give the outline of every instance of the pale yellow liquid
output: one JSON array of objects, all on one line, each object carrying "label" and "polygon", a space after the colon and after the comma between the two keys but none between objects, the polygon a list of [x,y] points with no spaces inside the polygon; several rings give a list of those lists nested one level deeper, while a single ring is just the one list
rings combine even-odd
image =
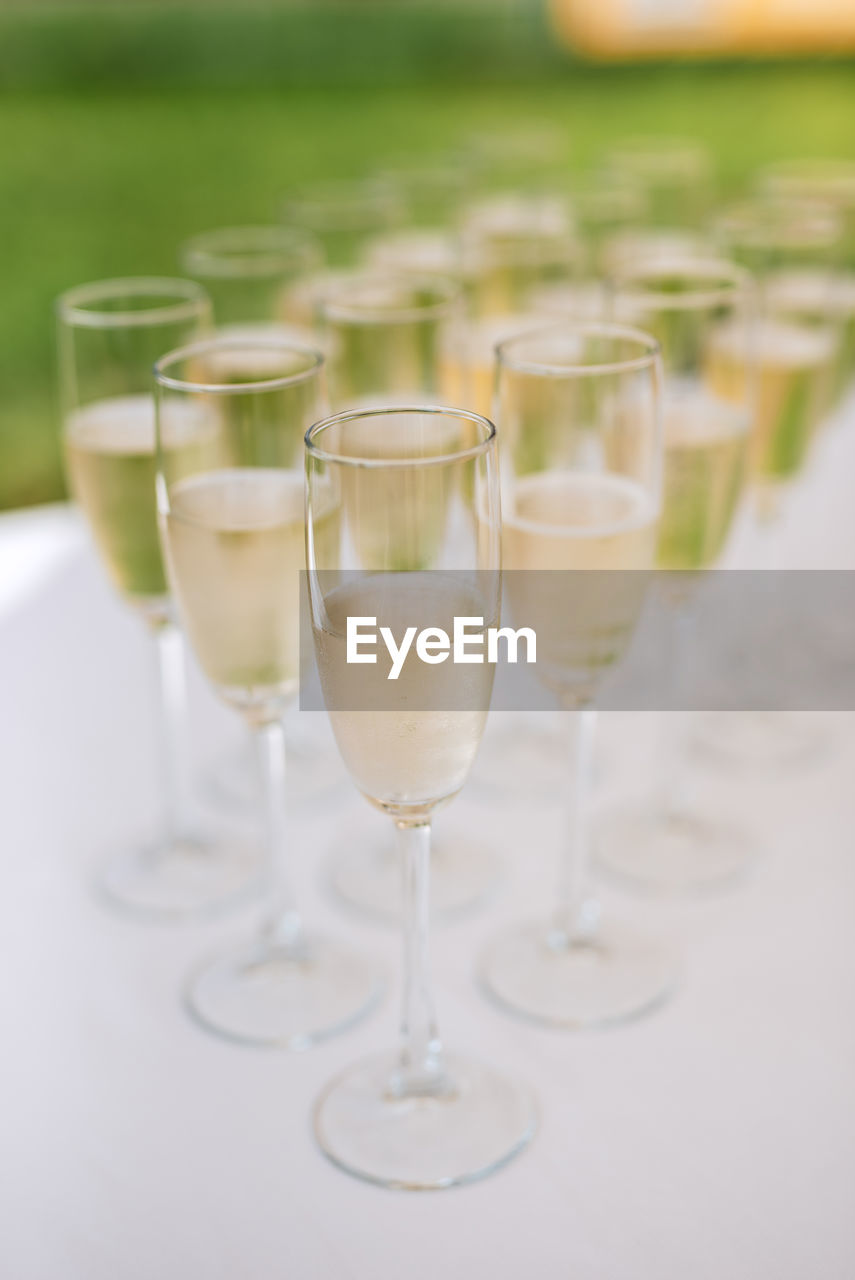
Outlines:
[{"label": "pale yellow liquid", "polygon": [[246,389],[240,394],[211,395],[207,397],[207,412],[218,420],[224,461],[241,467],[299,468],[303,457],[303,439],[306,426],[323,415],[325,407],[320,383],[314,377],[298,378],[290,385],[276,390],[252,390],[251,385],[307,372],[307,361],[304,355],[273,347],[270,342],[286,342],[295,347],[312,350],[311,337],[293,326],[231,326],[218,332],[241,343],[260,344],[214,349],[205,353],[196,373],[201,381],[227,386],[239,386]]},{"label": "pale yellow liquid", "polygon": [[[299,611],[300,571],[305,568],[304,527],[304,478],[302,472],[259,468],[236,468],[193,476],[170,489],[170,512],[164,522],[165,549],[171,579],[184,625],[203,670],[229,701],[251,714],[281,707],[296,691],[299,674]],[[316,524],[320,537],[333,536],[334,510]]]},{"label": "pale yellow liquid", "polygon": [[492,419],[496,371],[496,346],[500,343],[547,326],[551,320],[542,314],[493,316],[467,325],[442,354],[440,382],[445,403],[470,410]]},{"label": "pale yellow liquid", "polygon": [[787,320],[768,319],[759,324],[749,340],[742,325],[723,326],[711,339],[706,373],[713,392],[729,400],[745,402],[746,384],[755,397],[750,451],[752,470],[759,478],[786,479],[801,467],[814,431],[828,403],[837,352],[835,339],[824,327],[819,329]]},{"label": "pale yellow liquid", "polygon": [[855,370],[855,274],[833,273],[826,271],[794,270],[778,273],[768,285],[767,294],[770,307],[792,313],[815,316],[820,322],[831,323],[835,329],[838,347],[833,379],[829,388],[829,408],[833,408],[836,401],[845,390]]},{"label": "pale yellow liquid", "polygon": [[[493,681],[493,664],[454,664],[450,656],[440,665],[425,665],[417,656],[414,642],[397,681],[388,681],[389,660],[379,638],[376,665],[353,665],[346,662],[346,620],[348,616],[377,617],[377,627],[389,626],[399,643],[407,626],[440,627],[452,636],[454,616],[483,616],[485,627],[496,625],[495,602],[484,600],[476,590],[463,587],[456,575],[433,572],[397,578],[380,575],[334,589],[325,599],[324,625],[315,629],[316,651],[324,698],[340,752],[356,784],[373,803],[392,812],[422,811],[458,792],[465,781],[483,732]],[[356,690],[360,705],[379,709],[352,710]]]},{"label": "pale yellow liquid", "polygon": [[645,574],[598,572],[586,581],[584,577],[553,579],[546,570],[647,570],[653,566],[657,533],[656,510],[640,485],[615,473],[553,472],[531,474],[517,481],[503,512],[503,562],[505,570],[526,571],[505,574],[505,591],[515,626],[532,626],[537,634],[537,670],[541,680],[569,705],[590,699],[602,671],[619,659],[627,645],[641,609],[647,584]]},{"label": "pale yellow liquid", "polygon": [[668,405],[665,416],[665,466],[663,503],[656,560],[662,569],[693,570],[712,564],[721,552],[731,525],[743,479],[749,422],[747,411],[699,394]]},{"label": "pale yellow liquid", "polygon": [[578,261],[579,249],[572,237],[566,215],[559,202],[543,199],[500,197],[472,210],[463,230],[463,255],[469,305],[473,314],[481,317],[507,315],[525,307],[532,290],[547,283],[569,279]]},{"label": "pale yellow liquid", "polygon": [[[158,534],[155,489],[156,462],[154,405],[152,396],[138,395],[99,400],[69,414],[65,424],[65,447],[71,487],[88,520],[99,551],[116,588],[130,600],[150,610],[168,594]],[[193,405],[172,406],[163,445],[165,466],[170,477],[179,478],[214,462],[217,448],[215,425]]]}]

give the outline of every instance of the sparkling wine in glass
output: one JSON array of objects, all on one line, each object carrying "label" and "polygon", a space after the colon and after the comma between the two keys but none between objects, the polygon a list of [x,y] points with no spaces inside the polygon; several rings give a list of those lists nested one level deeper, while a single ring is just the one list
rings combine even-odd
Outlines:
[{"label": "sparkling wine in glass", "polygon": [[[208,1029],[239,1042],[301,1049],[351,1024],[372,1006],[381,988],[375,963],[339,942],[305,933],[291,878],[292,851],[286,825],[284,714],[296,697],[299,672],[300,577],[305,566],[303,432],[324,410],[323,359],[317,352],[270,339],[263,345],[220,336],[170,352],[157,362],[158,506],[165,557],[181,619],[201,667],[216,691],[252,730],[257,752],[268,861],[276,886],[261,932],[198,969],[186,995],[191,1012]],[[190,411],[208,424],[215,451],[193,471],[174,478],[165,467],[164,441]],[[338,508],[319,497],[315,533],[320,546],[337,546]],[[251,382],[221,381],[222,365],[240,356],[264,371],[264,377]]]},{"label": "sparkling wine in glass", "polygon": [[[439,1034],[428,971],[430,832],[433,813],[463,787],[482,735],[492,688],[491,664],[425,663],[414,654],[392,682],[388,662],[355,665],[348,659],[348,620],[372,617],[399,638],[409,626],[452,631],[455,616],[480,617],[486,627],[497,623],[500,603],[500,520],[495,428],[488,420],[463,410],[417,407],[352,410],[315,424],[307,434],[307,556],[312,627],[323,696],[343,759],[361,793],[394,822],[405,887],[405,967],[400,1049],[352,1065],[326,1087],[315,1108],[315,1132],[322,1150],[346,1172],[385,1186],[415,1189],[444,1187],[486,1176],[520,1150],[534,1133],[534,1113],[529,1093],[487,1063],[446,1053]],[[337,544],[328,537],[323,525],[331,501],[340,513]],[[400,547],[410,547],[409,567],[401,566]],[[377,498],[382,490],[386,515],[377,517]]]},{"label": "sparkling wine in glass", "polygon": [[[630,267],[613,283],[616,314],[655,336],[662,346],[664,371],[663,416],[665,451],[663,497],[657,544],[657,566],[666,571],[658,587],[671,620],[668,667],[673,694],[678,703],[694,638],[694,603],[702,572],[715,564],[726,543],[744,484],[753,419],[755,386],[749,375],[724,393],[716,376],[715,363],[723,334],[740,334],[745,345],[739,356],[745,369],[750,371],[756,295],[749,273],[726,260],[710,258],[677,258]],[[658,776],[654,793],[646,804],[611,810],[599,823],[597,845],[600,864],[630,881],[661,892],[689,892],[732,883],[750,864],[753,850],[745,834],[724,815],[705,811],[695,798],[688,763],[691,719],[687,713],[668,711],[662,715]]]},{"label": "sparkling wine in glass", "polygon": [[[134,609],[151,634],[158,676],[163,811],[161,835],[152,843],[124,851],[108,862],[103,883],[112,901],[144,913],[173,918],[217,909],[259,885],[259,863],[250,850],[209,836],[201,830],[191,802],[186,745],[186,694],[182,639],[174,623],[158,533],[155,492],[155,412],[151,370],[155,359],[171,346],[196,338],[211,324],[210,300],[194,281],[157,278],[134,278],[103,281],[74,288],[60,297],[57,304],[59,368],[65,457],[71,490],[87,518],[99,556],[117,592]],[[208,422],[189,404],[174,417],[161,443],[163,471],[175,480],[206,467],[215,447]]]},{"label": "sparkling wine in glass", "polygon": [[258,225],[219,229],[199,234],[184,242],[179,251],[180,264],[185,273],[202,284],[211,298],[217,327],[283,323],[286,293],[294,282],[318,271],[323,264],[323,252],[319,242],[309,233],[300,229],[271,225]]},{"label": "sparkling wine in glass", "polygon": [[[454,280],[438,276],[375,270],[351,276],[326,293],[321,304],[324,342],[329,353],[330,398],[335,409],[402,403],[420,404],[448,403],[446,356],[460,338],[462,305],[460,285]],[[378,468],[359,484],[364,509],[351,534],[362,552],[370,554],[373,542],[385,543],[389,529],[399,522],[399,508],[413,502],[425,515],[418,529],[418,548],[407,542],[409,525],[401,524],[395,553],[400,570],[417,570],[433,551],[425,542],[429,529],[443,531],[447,503],[442,472],[412,472],[413,493],[403,485],[390,489],[384,470]],[[401,865],[392,846],[380,847],[350,837],[334,850],[330,866],[330,883],[341,900],[376,918],[399,918],[402,901]],[[462,845],[439,834],[433,853],[435,911],[453,914],[467,909],[484,897],[495,884],[497,873],[496,853],[484,842],[469,840]],[[351,437],[360,432],[360,447],[366,456],[385,457],[387,427],[368,419],[351,428]]]},{"label": "sparkling wine in glass", "polygon": [[[278,225],[253,225],[217,229],[194,236],[178,249],[182,270],[204,286],[212,299],[218,335],[241,340],[223,346],[216,355],[216,380],[237,383],[260,380],[277,371],[277,340],[310,347],[317,345],[314,316],[291,315],[291,298],[321,273],[324,257],[320,243],[306,230]],[[289,763],[289,800],[310,805],[335,782],[321,738],[293,708],[286,717]],[[249,738],[245,732],[239,744],[217,761],[206,779],[211,799],[232,809],[255,808],[257,772]]]},{"label": "sparkling wine in glass", "polygon": [[292,191],[283,203],[283,216],[287,224],[307,231],[321,243],[327,264],[334,270],[353,268],[360,262],[364,246],[370,239],[405,223],[407,214],[400,195],[393,184],[377,179],[338,179],[307,184]]},{"label": "sparkling wine in glass", "polygon": [[778,511],[784,487],[796,478],[805,461],[815,432],[831,407],[836,365],[840,350],[840,323],[834,307],[834,285],[841,246],[842,224],[834,208],[814,202],[761,200],[744,202],[723,212],[716,222],[716,234],[730,256],[751,271],[758,285],[758,319],[749,345],[741,322],[722,328],[710,356],[711,379],[722,396],[741,397],[746,379],[755,378],[754,415],[750,462],[757,498],[757,518],[770,522]]},{"label": "sparkling wine in glass", "polygon": [[582,249],[575,235],[568,200],[553,194],[524,195],[514,192],[475,202],[465,210],[461,223],[461,247],[469,313],[475,318],[516,314],[526,309],[531,290],[546,284],[570,281],[578,275],[582,265]]},{"label": "sparkling wine in glass", "polygon": [[[723,328],[710,360],[710,379],[719,394],[738,399],[747,379],[754,382],[752,439],[749,457],[756,539],[752,567],[769,571],[788,567],[780,561],[779,517],[789,492],[799,479],[820,426],[829,418],[842,377],[846,308],[842,307],[840,262],[844,249],[844,225],[839,208],[820,200],[791,196],[782,193],[743,201],[720,212],[713,229],[726,254],[752,272],[757,283],[758,315],[750,346],[740,324]],[[700,746],[724,765],[778,767],[810,759],[821,749],[826,727],[802,716],[776,710],[699,717],[696,736]]]},{"label": "sparkling wine in glass", "polygon": [[641,188],[645,196],[647,221],[650,225],[667,228],[698,228],[706,221],[712,201],[714,175],[712,158],[707,148],[695,140],[664,136],[638,136],[625,139],[611,147],[605,156],[604,167],[606,171]]},{"label": "sparkling wine in glass", "polygon": [[613,1023],[644,1012],[659,1003],[673,986],[675,967],[671,954],[655,939],[613,920],[605,922],[588,882],[589,844],[588,803],[596,713],[593,703],[602,680],[626,650],[644,602],[647,572],[654,565],[661,503],[661,363],[658,343],[649,335],[630,328],[593,322],[558,324],[502,343],[498,348],[497,413],[502,450],[504,591],[513,617],[524,619],[538,634],[537,674],[565,708],[571,740],[571,767],[565,840],[561,858],[557,899],[552,915],[513,927],[493,939],[482,954],[479,972],[484,989],[503,1007],[536,1023],[573,1028]]},{"label": "sparkling wine in glass", "polygon": [[324,339],[329,353],[330,398],[334,408],[352,407],[364,403],[392,402],[431,403],[440,397],[442,358],[460,317],[460,286],[453,280],[433,275],[420,276],[380,270],[356,275],[325,294],[321,306]]},{"label": "sparkling wine in glass", "polygon": [[774,200],[791,201],[813,201],[833,206],[841,218],[843,226],[841,263],[849,273],[855,271],[855,162],[850,159],[827,157],[813,157],[802,159],[782,160],[763,167],[757,175],[757,184],[760,194]]}]

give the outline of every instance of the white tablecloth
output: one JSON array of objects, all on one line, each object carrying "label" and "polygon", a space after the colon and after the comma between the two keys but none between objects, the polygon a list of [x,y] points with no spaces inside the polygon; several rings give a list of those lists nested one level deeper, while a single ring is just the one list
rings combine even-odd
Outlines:
[{"label": "white tablecloth", "polygon": [[[146,924],[106,908],[91,891],[97,861],[152,824],[155,801],[149,674],[142,630],[109,593],[74,514],[54,508],[0,518],[0,782],[2,789],[0,1143],[0,1274],[10,1280],[306,1280],[564,1277],[585,1280],[850,1280],[855,1273],[855,737],[851,716],[830,717],[831,743],[822,760],[782,774],[704,772],[699,796],[751,830],[761,853],[755,872],[739,889],[713,898],[666,904],[605,890],[606,909],[648,925],[684,952],[683,983],[669,1004],[645,1019],[603,1033],[567,1034],[522,1026],[486,1003],[472,981],[474,956],[495,927],[548,905],[560,818],[558,805],[497,796],[487,785],[489,738],[471,786],[437,824],[447,836],[477,831],[501,854],[504,876],[491,904],[434,932],[434,968],[444,1039],[528,1078],[540,1097],[541,1127],[532,1147],[499,1174],[468,1188],[424,1196],[387,1192],[350,1179],[328,1164],[313,1145],[308,1114],[321,1084],[349,1061],[395,1042],[399,944],[394,932],[350,916],[331,902],[322,884],[324,858],[354,825],[385,838],[385,827],[343,779],[332,799],[293,815],[300,887],[309,920],[386,958],[391,984],[383,1007],[358,1028],[302,1055],[244,1049],[214,1039],[189,1022],[178,999],[181,980],[201,955],[253,927],[254,908],[207,925]],[[855,555],[855,422],[854,418],[825,434],[778,536],[779,564],[852,568]],[[598,806],[642,787],[649,774],[650,717],[613,715],[603,725]],[[235,739],[232,719],[193,678],[194,731],[200,772]],[[753,543],[744,521],[727,562],[750,563]]]}]

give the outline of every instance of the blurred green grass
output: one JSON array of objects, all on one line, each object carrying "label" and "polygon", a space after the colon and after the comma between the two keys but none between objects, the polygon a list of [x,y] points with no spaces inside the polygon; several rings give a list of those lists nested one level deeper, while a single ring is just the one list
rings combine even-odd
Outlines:
[{"label": "blurred green grass", "polygon": [[357,173],[388,158],[418,158],[457,144],[466,131],[548,120],[562,127],[569,165],[583,167],[622,134],[652,131],[695,135],[709,144],[719,160],[723,190],[733,190],[764,160],[790,154],[855,154],[855,133],[851,128],[855,71],[850,64],[706,64],[596,68],[546,60],[536,73],[496,80],[478,75],[407,75],[373,77],[363,68],[362,83],[337,81],[329,66],[315,85],[307,74],[287,87],[145,85],[136,75],[87,88],[76,82],[50,87],[31,76],[30,88],[8,76],[0,103],[0,242],[3,260],[0,329],[0,508],[48,500],[64,493],[57,436],[52,303],[57,293],[78,282],[121,274],[176,272],[175,247],[188,234],[220,225],[271,220],[289,184],[313,177]]}]

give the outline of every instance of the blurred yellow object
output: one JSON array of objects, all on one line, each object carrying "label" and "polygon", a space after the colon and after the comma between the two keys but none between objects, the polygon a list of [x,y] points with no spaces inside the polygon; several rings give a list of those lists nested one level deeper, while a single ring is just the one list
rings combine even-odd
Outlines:
[{"label": "blurred yellow object", "polygon": [[583,52],[607,58],[682,52],[712,53],[731,52],[767,53],[847,50],[855,48],[855,4],[850,0],[595,0],[549,0],[552,23],[561,41]]}]

